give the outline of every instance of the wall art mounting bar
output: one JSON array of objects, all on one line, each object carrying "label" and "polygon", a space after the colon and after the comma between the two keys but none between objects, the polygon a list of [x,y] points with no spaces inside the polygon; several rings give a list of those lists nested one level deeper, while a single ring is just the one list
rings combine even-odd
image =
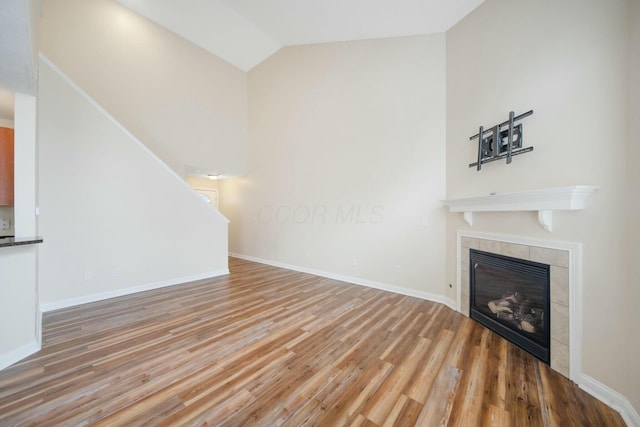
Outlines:
[{"label": "wall art mounting bar", "polygon": [[533,146],[529,147],[523,148],[523,132],[521,123],[514,123],[533,114],[533,110],[530,110],[520,115],[516,116],[512,110],[509,114],[509,120],[489,128],[485,130],[483,126],[480,126],[478,134],[474,135],[469,138],[471,140],[478,138],[478,147],[477,162],[469,164],[469,167],[476,167],[479,172],[483,164],[502,159],[506,159],[507,164],[511,163],[513,156],[533,151]]}]

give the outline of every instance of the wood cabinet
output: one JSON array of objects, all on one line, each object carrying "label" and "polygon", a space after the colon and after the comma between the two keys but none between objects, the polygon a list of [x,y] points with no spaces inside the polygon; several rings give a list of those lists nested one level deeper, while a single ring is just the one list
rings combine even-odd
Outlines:
[{"label": "wood cabinet", "polygon": [[13,206],[14,202],[14,130],[9,128],[0,127],[0,206]]}]

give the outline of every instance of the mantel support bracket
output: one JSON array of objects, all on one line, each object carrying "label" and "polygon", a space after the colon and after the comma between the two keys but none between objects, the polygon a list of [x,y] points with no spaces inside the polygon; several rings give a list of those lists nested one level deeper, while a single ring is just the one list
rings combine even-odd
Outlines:
[{"label": "mantel support bracket", "polygon": [[552,210],[542,210],[538,211],[538,221],[542,227],[545,231],[550,232],[552,231]]},{"label": "mantel support bracket", "polygon": [[473,213],[472,211],[468,211],[463,213],[464,219],[469,225],[469,226],[473,226]]}]

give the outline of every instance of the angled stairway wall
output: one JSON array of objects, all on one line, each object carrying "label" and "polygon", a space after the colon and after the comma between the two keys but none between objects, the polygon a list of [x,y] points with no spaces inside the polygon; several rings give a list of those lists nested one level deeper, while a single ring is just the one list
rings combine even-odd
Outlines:
[{"label": "angled stairway wall", "polygon": [[58,0],[45,2],[40,27],[39,48],[46,56],[178,174],[183,176],[194,167],[225,175],[243,175],[246,169],[247,123],[247,94],[246,73],[170,31],[150,21],[113,0]]},{"label": "angled stairway wall", "polygon": [[40,302],[43,311],[143,290],[227,273],[227,220],[220,213],[203,202],[189,186],[43,56],[40,61],[39,96],[39,167],[40,233],[46,237],[39,254]]}]

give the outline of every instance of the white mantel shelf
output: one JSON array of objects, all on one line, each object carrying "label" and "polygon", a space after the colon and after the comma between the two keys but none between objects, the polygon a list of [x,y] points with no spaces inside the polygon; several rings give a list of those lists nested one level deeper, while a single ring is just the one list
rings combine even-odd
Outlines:
[{"label": "white mantel shelf", "polygon": [[463,212],[465,221],[473,226],[473,212],[538,211],[538,220],[541,226],[547,231],[552,231],[552,212],[558,210],[584,210],[584,200],[600,186],[572,186],[510,193],[494,194],[485,196],[445,200],[443,201],[449,208],[451,212]]}]

